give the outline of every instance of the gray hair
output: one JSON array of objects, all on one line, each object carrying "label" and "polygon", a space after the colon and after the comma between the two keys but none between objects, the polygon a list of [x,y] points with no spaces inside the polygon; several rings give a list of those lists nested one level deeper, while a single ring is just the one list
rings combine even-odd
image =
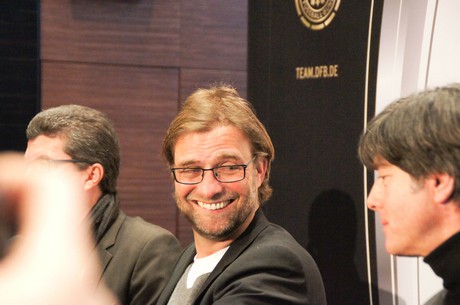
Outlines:
[{"label": "gray hair", "polygon": [[62,136],[66,141],[64,150],[72,159],[85,160],[93,164],[98,163],[102,165],[104,169],[104,174],[101,184],[101,189],[103,193],[115,193],[117,180],[119,173],[120,161],[119,142],[114,127],[106,116],[101,112],[88,107],[77,105],[64,105],[45,110],[37,114],[30,122],[27,128],[26,134],[28,140],[34,139],[40,135],[51,136],[49,137]]}]

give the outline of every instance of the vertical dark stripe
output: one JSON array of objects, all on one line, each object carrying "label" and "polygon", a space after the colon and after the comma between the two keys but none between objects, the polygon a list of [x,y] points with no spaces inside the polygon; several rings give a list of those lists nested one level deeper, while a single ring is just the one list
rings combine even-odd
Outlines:
[{"label": "vertical dark stripe", "polygon": [[[365,1],[353,0],[341,1],[335,16],[326,22],[324,29],[311,30],[298,14],[295,0],[250,1],[249,8],[249,39],[248,96],[266,125],[273,140],[276,152],[271,181],[274,191],[272,199],[263,207],[270,220],[283,226],[313,255],[322,273],[326,288],[328,303],[345,305],[378,304],[376,277],[374,222],[373,216],[365,207],[363,168],[357,157],[357,143],[364,126],[363,121],[373,116],[375,105],[378,47],[383,1]],[[320,1],[311,2],[320,7]]]},{"label": "vertical dark stripe", "polygon": [[38,0],[22,1],[1,1],[0,6],[0,118],[0,150],[13,150],[24,151],[26,144],[25,129],[29,121],[39,109],[39,21]]}]

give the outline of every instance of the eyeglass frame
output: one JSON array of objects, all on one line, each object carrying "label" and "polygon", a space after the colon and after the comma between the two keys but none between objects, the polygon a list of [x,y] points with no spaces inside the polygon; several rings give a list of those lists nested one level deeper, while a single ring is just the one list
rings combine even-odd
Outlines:
[{"label": "eyeglass frame", "polygon": [[66,163],[84,163],[91,164],[94,163],[87,160],[71,159],[46,159],[44,160],[51,162]]},{"label": "eyeglass frame", "polygon": [[38,159],[33,160],[30,162],[43,161],[51,163],[85,163],[90,165],[95,163],[87,160],[73,159],[50,159],[40,158]]},{"label": "eyeglass frame", "polygon": [[[205,171],[211,171],[213,172],[213,176],[218,182],[225,183],[232,183],[241,181],[245,179],[246,175],[246,169],[249,165],[257,156],[258,155],[254,155],[246,164],[240,164],[228,165],[218,166],[211,168],[189,167],[190,168],[185,167],[179,168],[170,168],[170,170],[173,176],[174,180],[178,183],[186,185],[196,185],[202,182],[204,178]],[[230,181],[221,181],[216,175],[215,169],[232,167],[236,166],[239,166],[243,167],[243,175],[241,179],[234,180]],[[196,170],[200,169],[201,171],[201,180],[197,182],[181,182],[177,179],[175,171],[178,170],[185,170],[183,169]]]}]

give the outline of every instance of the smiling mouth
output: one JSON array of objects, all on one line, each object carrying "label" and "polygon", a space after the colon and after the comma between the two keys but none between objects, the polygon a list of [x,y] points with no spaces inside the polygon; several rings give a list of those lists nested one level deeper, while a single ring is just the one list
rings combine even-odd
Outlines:
[{"label": "smiling mouth", "polygon": [[226,200],[228,201],[224,201],[215,203],[206,203],[201,201],[197,201],[197,204],[202,208],[208,210],[219,210],[224,208],[229,205],[232,201],[233,200]]}]

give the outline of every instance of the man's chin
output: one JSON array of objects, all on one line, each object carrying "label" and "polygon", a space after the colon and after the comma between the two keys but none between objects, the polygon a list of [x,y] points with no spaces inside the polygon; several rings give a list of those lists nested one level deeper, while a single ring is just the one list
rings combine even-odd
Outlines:
[{"label": "man's chin", "polygon": [[227,229],[229,230],[201,230],[199,226],[193,225],[193,230],[201,236],[209,240],[216,241],[216,242],[228,240],[232,235],[234,231],[234,230]]},{"label": "man's chin", "polygon": [[385,248],[387,253],[391,255],[398,255],[398,256],[402,255],[401,250],[396,247],[392,244],[388,242],[388,238],[387,241],[385,243]]},{"label": "man's chin", "polygon": [[386,252],[391,255],[397,256],[408,257],[417,257],[421,255],[419,254],[410,252],[397,247],[386,245]]}]

